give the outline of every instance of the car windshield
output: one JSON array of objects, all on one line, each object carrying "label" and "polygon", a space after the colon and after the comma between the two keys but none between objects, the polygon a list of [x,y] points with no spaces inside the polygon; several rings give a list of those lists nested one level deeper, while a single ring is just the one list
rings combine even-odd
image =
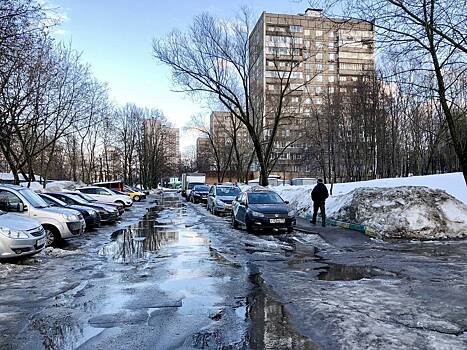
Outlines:
[{"label": "car windshield", "polygon": [[81,204],[89,204],[89,201],[86,200],[79,195],[75,194],[71,194],[67,193],[66,196],[77,202]]},{"label": "car windshield", "polygon": [[77,193],[73,195],[80,197],[86,201],[89,202],[97,202],[97,200],[88,195],[84,193]]},{"label": "car windshield", "polygon": [[258,192],[254,193],[249,193],[248,196],[248,200],[250,204],[280,204],[285,202],[282,199],[277,193],[273,192]]},{"label": "car windshield", "polygon": [[207,192],[209,191],[209,186],[203,185],[199,186],[201,185],[198,185],[194,187],[195,192],[196,191]]},{"label": "car windshield", "polygon": [[195,186],[200,185],[204,185],[201,183],[189,183],[188,185],[188,189],[193,189]]},{"label": "car windshield", "polygon": [[64,207],[68,205],[64,202],[56,198],[46,195],[41,195],[41,198],[50,205],[58,205]]},{"label": "car windshield", "polygon": [[236,196],[241,192],[239,188],[237,187],[231,186],[233,187],[218,187],[216,190],[216,194],[219,196],[229,196],[231,197]]},{"label": "car windshield", "polygon": [[50,206],[37,194],[31,190],[29,189],[23,189],[25,190],[20,190],[21,195],[27,200],[32,207],[37,208],[45,208]]}]

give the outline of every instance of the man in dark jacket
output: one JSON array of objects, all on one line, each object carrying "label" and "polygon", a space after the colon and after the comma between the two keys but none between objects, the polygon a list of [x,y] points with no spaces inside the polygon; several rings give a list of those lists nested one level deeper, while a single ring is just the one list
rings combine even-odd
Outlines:
[{"label": "man in dark jacket", "polygon": [[311,196],[314,204],[313,211],[313,216],[311,222],[312,224],[316,224],[317,212],[318,214],[318,209],[320,210],[322,219],[322,226],[325,227],[325,202],[329,195],[327,188],[324,183],[322,179],[318,179],[317,184],[312,191]]}]

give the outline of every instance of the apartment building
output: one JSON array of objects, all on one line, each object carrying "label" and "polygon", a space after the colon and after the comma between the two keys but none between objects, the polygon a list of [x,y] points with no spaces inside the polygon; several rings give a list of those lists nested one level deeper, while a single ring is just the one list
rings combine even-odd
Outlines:
[{"label": "apartment building", "polygon": [[[144,121],[144,129],[146,134],[151,137],[155,138],[159,138],[163,142],[164,148],[165,156],[167,160],[167,166],[173,175],[177,173],[179,169],[181,163],[180,140],[180,129],[167,125],[162,124],[160,120],[156,119],[149,119]],[[159,141],[154,140],[155,143]]]},{"label": "apartment building", "polygon": [[374,71],[374,27],[372,23],[356,20],[331,19],[324,17],[320,9],[307,9],[304,14],[296,15],[262,13],[250,37],[250,65],[252,69],[250,87],[254,108],[263,112],[264,137],[271,135],[272,121],[279,109],[284,121],[280,123],[274,150],[278,159],[274,172],[287,178],[315,176],[316,172],[305,158],[310,141],[304,136],[305,130],[315,127],[313,113],[319,113],[333,94],[345,95],[354,92],[359,81],[365,76]]},{"label": "apartment building", "polygon": [[197,170],[204,173],[211,170],[212,154],[212,147],[209,138],[205,137],[198,137],[196,143],[196,162]]}]

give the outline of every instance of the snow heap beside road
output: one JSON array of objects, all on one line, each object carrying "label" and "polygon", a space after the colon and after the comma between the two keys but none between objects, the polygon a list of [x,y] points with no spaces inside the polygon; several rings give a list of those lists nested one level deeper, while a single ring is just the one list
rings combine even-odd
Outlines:
[{"label": "snow heap beside road", "polygon": [[430,189],[426,187],[398,187],[394,188],[358,188],[341,197],[339,208],[331,214],[332,219],[345,222],[362,224],[372,229],[376,235],[382,238],[440,239],[451,238],[461,238],[467,236],[467,206],[444,191]]},{"label": "snow heap beside road", "polygon": [[[358,199],[354,199],[355,193],[351,192],[360,189],[371,189],[373,195],[368,200],[377,207],[369,207],[365,204],[366,211],[375,211],[375,219],[366,223],[370,226],[377,225],[378,231],[387,226],[387,231],[376,233],[384,237],[401,237],[425,239],[459,237],[467,235],[467,189],[462,173],[410,177],[382,179],[358,182],[335,184],[333,190],[333,194],[326,203],[327,216],[337,219],[337,212],[351,202],[356,203]],[[310,217],[312,210],[311,192],[314,186],[286,186],[270,187],[277,192],[285,200],[289,201],[291,206],[296,208],[298,215],[304,217]],[[402,186],[410,186],[404,191],[394,191],[405,198],[414,199],[398,202],[394,201],[394,205],[388,207],[384,214],[378,216],[378,203],[382,205],[383,199],[393,195],[391,190]],[[440,211],[438,216],[432,214],[426,222],[433,230],[420,230],[423,221],[429,213],[435,212]],[[390,225],[399,227],[398,234],[388,229]],[[364,222],[350,221],[355,224],[361,224]],[[435,233],[434,229],[442,229],[439,233]],[[429,189],[436,190],[426,195]],[[404,230],[402,224],[406,225]],[[446,229],[450,232],[442,231]],[[412,229],[416,230],[411,233]]]}]

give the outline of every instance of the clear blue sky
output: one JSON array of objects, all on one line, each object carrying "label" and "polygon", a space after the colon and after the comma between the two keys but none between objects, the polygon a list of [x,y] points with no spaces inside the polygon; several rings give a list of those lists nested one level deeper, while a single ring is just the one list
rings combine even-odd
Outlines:
[{"label": "clear blue sky", "polygon": [[[63,24],[55,30],[55,35],[58,40],[71,41],[72,47],[81,52],[83,60],[91,65],[96,78],[108,83],[111,97],[119,104],[131,102],[144,107],[153,107],[161,109],[168,118],[177,126],[182,127],[192,115],[203,111],[203,106],[180,93],[171,92],[170,71],[164,66],[157,64],[151,55],[151,45],[153,37],[162,37],[175,28],[183,30],[189,26],[194,16],[204,11],[208,11],[217,16],[225,18],[233,18],[240,8],[246,4],[258,17],[262,11],[296,14],[305,10],[308,1],[298,2],[294,0],[205,0],[195,1],[181,0],[177,1],[141,0],[41,0],[49,6],[57,7],[64,18]],[[183,147],[194,142],[186,137],[180,142]]]}]

